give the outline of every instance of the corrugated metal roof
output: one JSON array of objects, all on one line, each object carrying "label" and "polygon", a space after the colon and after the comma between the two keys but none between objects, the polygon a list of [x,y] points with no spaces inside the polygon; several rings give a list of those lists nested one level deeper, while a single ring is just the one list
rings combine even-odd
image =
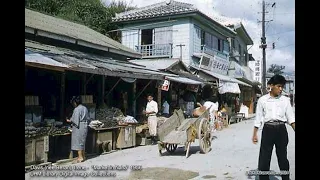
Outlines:
[{"label": "corrugated metal roof", "polygon": [[116,22],[128,20],[143,19],[153,17],[157,17],[169,15],[173,15],[186,13],[193,12],[197,12],[198,10],[191,4],[180,2],[175,1],[171,1],[168,5],[166,2],[162,2],[158,3],[148,6],[134,10],[129,11],[117,14],[115,18],[113,18],[113,21]]},{"label": "corrugated metal roof", "polygon": [[182,77],[173,77],[167,76],[166,79],[173,81],[182,83],[186,84],[197,85],[203,84],[202,82],[196,81],[188,78]]},{"label": "corrugated metal roof", "polygon": [[160,70],[164,70],[167,69],[172,66],[178,63],[179,61],[179,59],[143,59],[141,60],[130,60],[129,62],[143,66],[144,66],[150,69]]},{"label": "corrugated metal roof", "polygon": [[38,12],[30,10],[25,8],[25,26],[36,29],[57,34],[62,35],[95,44],[119,50],[128,52],[135,55],[140,56],[140,54],[127,47],[116,41],[86,26],[58,18],[51,16]]},{"label": "corrugated metal roof", "polygon": [[88,72],[86,69],[89,69],[89,72],[99,74],[103,74],[111,76],[130,77],[134,78],[136,74],[137,75],[145,77],[145,79],[164,79],[165,76],[169,76],[178,77],[178,76],[174,74],[161,72],[156,70],[149,69],[145,67],[133,64],[129,62],[125,61],[120,61],[107,58],[100,56],[82,52],[78,52],[66,49],[54,47],[55,46],[48,46],[38,43],[29,41],[25,46],[31,46],[32,52],[36,46],[36,51],[41,54],[57,61],[60,63],[67,65],[70,70],[83,70]]},{"label": "corrugated metal roof", "polygon": [[68,66],[59,62],[56,61],[52,59],[37,53],[35,53],[31,51],[26,49],[25,52],[25,62],[28,62],[42,64],[52,66],[66,68],[68,68]]}]

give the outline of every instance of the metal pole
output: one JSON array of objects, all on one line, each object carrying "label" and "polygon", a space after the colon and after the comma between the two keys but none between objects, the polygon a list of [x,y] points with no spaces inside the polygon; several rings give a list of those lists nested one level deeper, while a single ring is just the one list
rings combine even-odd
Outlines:
[{"label": "metal pole", "polygon": [[266,43],[265,30],[265,1],[263,0],[262,5],[262,36],[261,41],[262,53],[263,59],[262,66],[263,64],[262,79],[262,89],[264,94],[268,93],[267,92],[266,87],[266,49],[265,51],[266,47]]}]

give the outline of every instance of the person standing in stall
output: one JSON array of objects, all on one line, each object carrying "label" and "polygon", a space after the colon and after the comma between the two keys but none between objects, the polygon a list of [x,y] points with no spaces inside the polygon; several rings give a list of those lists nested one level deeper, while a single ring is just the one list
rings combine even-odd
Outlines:
[{"label": "person standing in stall", "polygon": [[78,152],[78,156],[76,160],[72,163],[76,163],[83,162],[85,159],[85,145],[87,134],[89,122],[90,120],[88,110],[85,106],[83,106],[81,102],[81,98],[78,96],[74,96],[71,100],[71,104],[73,105],[75,109],[74,108],[72,116],[70,119],[66,119],[67,122],[72,123],[71,147],[71,150],[76,151]]},{"label": "person standing in stall", "polygon": [[148,125],[149,131],[151,138],[153,146],[155,144],[156,144],[157,126],[157,118],[156,114],[158,113],[158,106],[157,102],[153,100],[153,97],[150,93],[147,97],[148,103],[147,101],[146,111],[145,109],[144,113],[148,118]]},{"label": "person standing in stall", "polygon": [[168,100],[164,100],[162,107],[162,116],[166,117],[167,118],[171,117],[170,116],[169,112],[170,108],[170,106],[168,102],[166,101]]}]

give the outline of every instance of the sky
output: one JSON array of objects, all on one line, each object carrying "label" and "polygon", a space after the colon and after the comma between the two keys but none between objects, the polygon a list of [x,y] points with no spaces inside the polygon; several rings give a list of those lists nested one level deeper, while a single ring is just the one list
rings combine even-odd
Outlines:
[{"label": "sky", "polygon": [[[276,64],[285,66],[284,72],[291,73],[295,70],[295,0],[265,0],[267,13],[265,18],[267,22],[266,25],[266,34],[267,46],[266,53],[267,69],[272,64]],[[242,22],[248,33],[255,43],[252,47],[248,46],[249,52],[253,54],[253,57],[257,60],[262,60],[262,51],[259,47],[261,42],[262,28],[262,22],[258,22],[262,20],[262,0],[176,0],[178,1],[193,4],[200,10],[215,20],[222,23],[235,22]],[[142,7],[164,1],[165,0],[124,0],[132,6]],[[275,43],[275,49],[272,49],[272,43]],[[107,3],[111,0],[102,0],[103,2]],[[250,66],[254,67],[254,62],[252,62]],[[272,8],[273,2],[275,4]]]}]

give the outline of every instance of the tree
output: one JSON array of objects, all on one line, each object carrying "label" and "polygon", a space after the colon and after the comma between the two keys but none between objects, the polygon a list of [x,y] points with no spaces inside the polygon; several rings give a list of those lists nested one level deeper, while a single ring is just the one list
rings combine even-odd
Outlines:
[{"label": "tree", "polygon": [[280,74],[284,73],[283,72],[282,70],[286,69],[285,68],[285,66],[275,64],[271,64],[268,70],[269,73]]},{"label": "tree", "polygon": [[113,1],[107,5],[105,5],[99,0],[25,0],[25,7],[44,13],[81,24],[83,24],[93,29],[118,41],[120,40],[120,35],[117,31],[109,33],[110,31],[118,29],[118,26],[112,23],[112,17],[115,17],[115,14],[130,10],[137,8],[132,6],[124,1]]}]

